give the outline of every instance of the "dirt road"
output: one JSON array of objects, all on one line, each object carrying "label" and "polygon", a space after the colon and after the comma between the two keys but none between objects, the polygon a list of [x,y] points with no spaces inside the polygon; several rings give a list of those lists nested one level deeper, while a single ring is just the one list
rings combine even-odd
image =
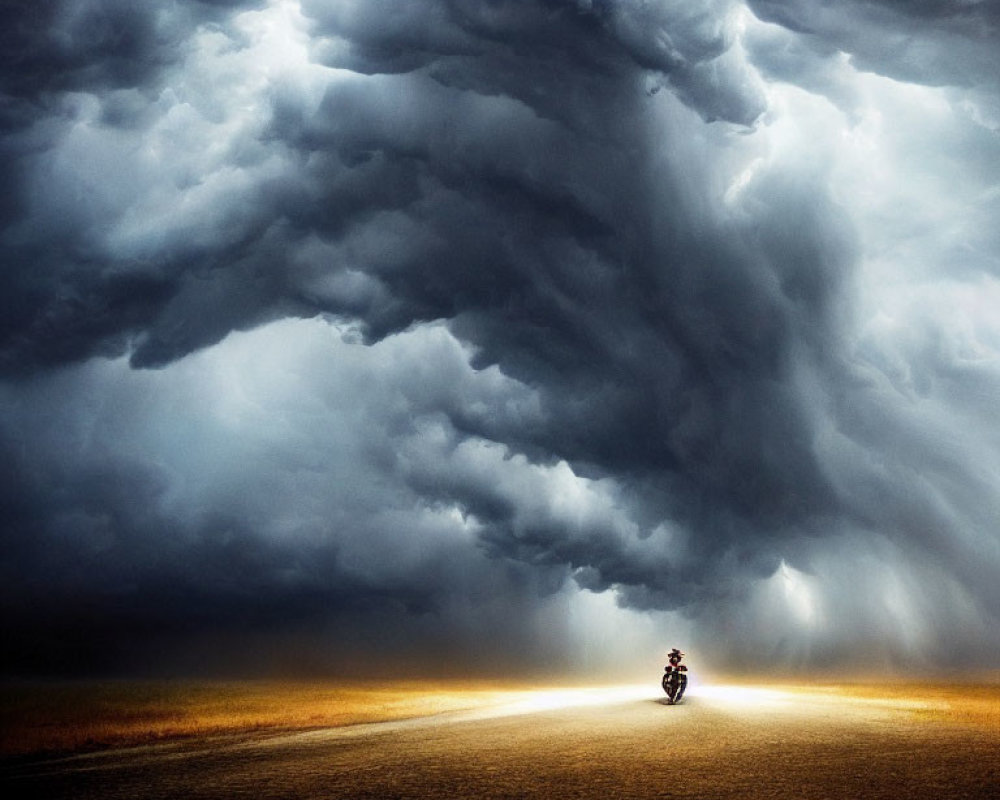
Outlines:
[{"label": "dirt road", "polygon": [[113,800],[117,798],[504,798],[915,798],[919,797],[1000,798],[1000,718],[994,696],[986,698],[986,713],[966,714],[960,705],[918,695],[864,696],[847,691],[794,691],[703,687],[678,706],[666,706],[655,692],[622,691],[539,699],[519,706],[388,723],[283,735],[234,737],[115,751],[69,758],[7,761],[0,774],[5,796]]}]

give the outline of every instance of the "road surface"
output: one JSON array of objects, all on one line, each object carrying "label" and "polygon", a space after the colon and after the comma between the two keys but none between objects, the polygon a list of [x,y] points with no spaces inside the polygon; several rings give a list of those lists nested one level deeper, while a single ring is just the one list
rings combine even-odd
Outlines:
[{"label": "road surface", "polygon": [[74,757],[8,760],[0,773],[3,796],[113,800],[128,798],[353,798],[723,798],[1000,798],[1000,718],[988,714],[971,720],[915,697],[882,699],[841,694],[702,687],[677,706],[667,706],[661,696],[647,690],[599,691],[543,695],[512,706],[403,721],[287,734],[258,734],[118,750]]}]

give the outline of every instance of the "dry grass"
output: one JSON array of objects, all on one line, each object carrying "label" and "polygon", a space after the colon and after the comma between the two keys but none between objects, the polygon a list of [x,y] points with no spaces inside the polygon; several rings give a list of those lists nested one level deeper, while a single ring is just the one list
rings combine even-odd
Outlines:
[{"label": "dry grass", "polygon": [[963,723],[994,729],[1000,736],[1000,683],[994,679],[987,682],[978,683],[964,682],[953,683],[943,682],[906,682],[836,685],[828,688],[843,695],[875,701],[910,703],[914,705],[910,712],[919,717]]},{"label": "dry grass", "polygon": [[7,756],[49,752],[72,752],[143,744],[177,738],[220,735],[252,731],[286,731],[392,720],[498,704],[510,693],[500,687],[481,684],[416,682],[389,684],[340,684],[253,682],[216,683],[194,682],[104,682],[96,683],[39,684],[4,686],[0,703],[0,754]]},{"label": "dry grass", "polygon": [[[402,719],[459,710],[496,706],[520,699],[534,687],[483,682],[401,682],[391,683],[165,682],[160,681],[6,685],[0,697],[0,755],[11,756],[46,753],[77,752],[197,737],[314,729]],[[916,717],[984,727],[1000,733],[1000,682],[994,678],[987,682],[950,684],[943,682],[776,683],[767,685],[793,693],[822,694],[899,708]]]},{"label": "dry grass", "polygon": [[[43,706],[20,707],[20,729],[29,733],[48,720],[76,736],[101,717],[111,725],[99,736],[125,736],[129,724],[140,741],[164,731],[194,736],[161,749],[117,750],[78,759],[46,758],[8,759],[2,774],[22,797],[90,799],[199,797],[312,798],[581,798],[642,797],[826,800],[833,798],[896,800],[901,797],[998,798],[1000,764],[997,760],[1000,684],[811,681],[801,678],[793,682],[705,684],[678,708],[659,703],[655,685],[625,701],[613,686],[531,693],[526,686],[424,683],[400,685],[154,684],[52,688],[19,695]],[[501,707],[471,714],[463,724],[438,724],[432,720],[343,736],[328,732],[306,737],[272,735],[273,730],[367,721],[495,702]],[[534,712],[529,719],[509,710],[523,706]]]}]

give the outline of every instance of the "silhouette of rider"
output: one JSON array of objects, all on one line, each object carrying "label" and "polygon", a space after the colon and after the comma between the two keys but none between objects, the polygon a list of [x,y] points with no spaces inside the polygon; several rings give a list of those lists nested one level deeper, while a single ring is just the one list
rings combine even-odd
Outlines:
[{"label": "silhouette of rider", "polygon": [[665,673],[663,679],[663,686],[668,695],[668,702],[673,705],[681,700],[687,685],[687,666],[680,663],[684,654],[676,648],[673,648],[668,655],[668,664],[665,668]]}]

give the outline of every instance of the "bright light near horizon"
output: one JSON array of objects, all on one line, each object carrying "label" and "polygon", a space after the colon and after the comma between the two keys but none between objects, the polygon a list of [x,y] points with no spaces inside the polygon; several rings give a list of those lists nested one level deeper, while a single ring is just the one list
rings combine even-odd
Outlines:
[{"label": "bright light near horizon", "polygon": [[[502,702],[498,705],[472,712],[474,717],[491,716],[508,716],[580,707],[623,704],[632,702],[664,700],[666,696],[654,681],[650,683],[577,688],[542,689],[504,692]],[[777,688],[732,684],[706,684],[694,681],[689,686],[681,705],[713,707],[730,711],[788,711],[794,706],[819,702],[842,702],[847,699],[838,693],[798,686]],[[861,701],[851,697],[850,703],[855,704]]]},{"label": "bright light near horizon", "polygon": [[648,698],[652,693],[649,685],[630,685],[571,689],[535,690],[514,694],[511,703],[505,706],[505,712],[510,714],[527,713],[573,707],[602,705]]},{"label": "bright light near horizon", "polygon": [[[505,693],[504,702],[493,709],[490,715],[507,715],[526,714],[567,708],[618,704],[637,701],[661,700],[666,697],[656,682],[649,683],[578,688],[528,690]],[[705,684],[694,682],[689,685],[684,701],[714,706],[724,706],[729,709],[768,708],[786,708],[809,693],[800,691],[731,684]],[[827,700],[827,695],[821,693],[817,696]]]},{"label": "bright light near horizon", "polygon": [[701,685],[687,693],[687,697],[694,697],[707,700],[714,704],[723,704],[729,707],[754,707],[759,708],[767,706],[787,705],[792,700],[792,693],[785,691],[738,685]]},{"label": "bright light near horizon", "polygon": [[[924,703],[884,698],[861,698],[827,688],[796,686],[778,688],[733,684],[708,684],[693,682],[689,686],[681,705],[717,707],[728,710],[787,711],[795,706],[834,702],[852,705],[880,705],[896,707],[923,707]],[[501,706],[493,708],[489,716],[525,714],[568,708],[619,704],[664,699],[665,695],[655,683],[634,684],[583,688],[547,689],[510,692]]]},{"label": "bright light near horizon", "polygon": [[[649,683],[578,688],[525,690],[506,693],[501,705],[491,709],[489,716],[526,714],[577,707],[588,707],[665,699],[665,695],[656,682]],[[682,705],[689,700],[695,703],[731,708],[772,708],[787,707],[795,701],[797,693],[792,691],[740,685],[719,684],[719,685],[694,683],[690,684]]]}]

